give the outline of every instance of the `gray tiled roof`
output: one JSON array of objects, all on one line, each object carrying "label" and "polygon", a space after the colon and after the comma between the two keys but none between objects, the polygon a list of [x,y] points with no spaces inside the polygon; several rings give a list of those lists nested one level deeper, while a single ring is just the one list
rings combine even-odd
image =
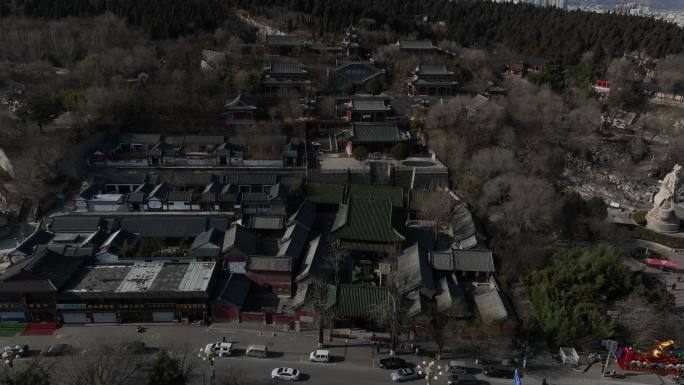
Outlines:
[{"label": "gray tiled roof", "polygon": [[283,228],[284,222],[282,217],[276,216],[252,216],[249,223],[249,227],[254,229],[267,230],[279,230]]},{"label": "gray tiled roof", "polygon": [[478,288],[473,294],[476,305],[482,319],[486,324],[490,324],[504,321],[508,318],[509,314],[503,299],[497,288]]},{"label": "gray tiled roof", "polygon": [[354,141],[363,143],[370,142],[399,142],[404,140],[404,137],[400,134],[398,126],[396,124],[384,123],[355,123],[352,125]]},{"label": "gray tiled roof", "polygon": [[491,251],[475,249],[452,249],[445,252],[431,252],[429,258],[430,262],[436,270],[451,271],[482,272],[494,272],[495,268]]},{"label": "gray tiled roof", "polygon": [[397,267],[398,271],[394,278],[399,280],[396,284],[401,285],[400,289],[404,292],[419,289],[424,296],[431,297],[435,294],[435,285],[432,267],[427,259],[426,253],[419,247],[418,242],[412,246],[407,248],[398,256],[397,263]]},{"label": "gray tiled roof", "polygon": [[257,256],[249,256],[247,261],[246,268],[247,270],[266,271],[271,271],[288,272],[292,271],[292,262],[291,258],[287,257],[279,257]]},{"label": "gray tiled roof", "polygon": [[96,216],[79,216],[75,215],[71,216],[57,216],[52,218],[52,222],[49,228],[55,232],[79,232],[88,233],[96,231],[101,226],[101,218]]}]

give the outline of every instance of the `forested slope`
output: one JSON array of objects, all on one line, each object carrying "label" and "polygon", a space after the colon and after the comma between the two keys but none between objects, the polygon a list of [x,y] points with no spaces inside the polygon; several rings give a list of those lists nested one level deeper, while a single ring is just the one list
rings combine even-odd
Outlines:
[{"label": "forested slope", "polygon": [[[438,0],[415,1],[395,0],[372,1],[362,0],[233,0],[237,6],[258,13],[268,7],[280,6],[287,10],[316,16],[309,21],[309,28],[316,35],[339,30],[364,18],[374,19],[379,25],[385,24],[401,34],[414,34],[418,37],[453,40],[463,45],[482,47],[500,43],[523,54],[543,57],[562,64],[575,64],[584,52],[597,50],[614,57],[636,50],[642,51],[653,57],[660,57],[684,51],[684,30],[678,26],[649,18],[611,14],[602,14],[576,11],[568,12],[560,9],[519,4],[498,3],[476,0],[462,0],[458,1]],[[422,23],[422,16],[428,16],[428,20],[446,22],[446,29],[433,29],[430,23]]]}]

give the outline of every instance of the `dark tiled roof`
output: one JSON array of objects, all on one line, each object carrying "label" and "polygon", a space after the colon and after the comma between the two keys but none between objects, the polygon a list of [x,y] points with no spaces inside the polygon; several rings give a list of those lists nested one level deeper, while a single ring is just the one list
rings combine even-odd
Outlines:
[{"label": "dark tiled roof", "polygon": [[441,65],[422,65],[416,68],[415,73],[423,75],[453,75],[453,72],[447,70],[445,66]]},{"label": "dark tiled roof", "polygon": [[351,317],[370,318],[378,315],[378,312],[387,309],[392,306],[389,291],[384,287],[377,287],[353,285],[328,286],[328,297],[329,301],[328,306],[334,307],[336,314],[345,317]]},{"label": "dark tiled roof", "polygon": [[434,46],[431,41],[427,40],[404,40],[399,42],[399,46],[404,49],[421,50],[435,50],[437,47]]},{"label": "dark tiled roof", "polygon": [[308,73],[302,68],[300,63],[294,63],[276,62],[278,63],[273,63],[264,70],[268,74],[304,74]]},{"label": "dark tiled roof", "polygon": [[351,109],[354,111],[387,111],[391,109],[386,105],[384,100],[378,99],[372,99],[368,100],[364,99],[353,99]]},{"label": "dark tiled roof", "polygon": [[279,246],[278,256],[283,256],[292,257],[296,262],[301,257],[306,246],[309,232],[308,229],[298,224],[293,224],[288,227]]},{"label": "dark tiled roof", "polygon": [[391,143],[404,141],[409,138],[401,135],[398,126],[395,124],[381,123],[352,123],[353,135],[353,141],[356,143],[368,143],[389,142]]},{"label": "dark tiled roof", "polygon": [[335,237],[348,241],[359,241],[382,242],[388,243],[393,242],[401,242],[405,239],[395,228],[393,224],[392,205],[390,200],[386,199],[368,199],[350,198],[348,203],[340,205],[331,231]]},{"label": "dark tiled roof", "polygon": [[133,247],[137,243],[137,239],[136,235],[130,232],[123,229],[120,229],[110,235],[100,247],[100,252],[105,252],[118,253],[124,251],[124,249],[128,247]]},{"label": "dark tiled roof", "polygon": [[188,238],[195,237],[207,229],[207,218],[201,217],[177,216],[158,216],[130,217],[121,219],[121,228],[145,238]]},{"label": "dark tiled roof", "polygon": [[147,144],[151,145],[159,143],[160,139],[161,139],[161,135],[155,134],[120,134],[118,141],[121,143],[136,143]]},{"label": "dark tiled roof", "polygon": [[257,108],[252,100],[242,94],[238,94],[236,97],[230,100],[226,101],[224,108],[231,110],[256,110]]},{"label": "dark tiled roof", "polygon": [[316,218],[316,205],[306,199],[300,206],[296,212],[289,217],[288,223],[297,223],[307,229],[311,229],[313,225]]},{"label": "dark tiled roof", "polygon": [[[5,292],[10,289],[36,291],[55,291],[61,288],[76,272],[83,264],[87,258],[82,256],[76,257],[66,257],[44,247],[42,247],[35,252],[31,257],[27,258],[19,263],[11,266],[0,277],[0,291]],[[32,278],[26,278],[25,274],[29,274]],[[53,290],[47,290],[51,285]]]},{"label": "dark tiled roof", "polygon": [[32,233],[17,246],[14,251],[17,251],[23,254],[27,255],[31,254],[36,246],[46,244],[53,238],[54,234],[38,228]]},{"label": "dark tiled roof", "polygon": [[215,248],[222,249],[225,235],[225,232],[212,228],[198,235],[194,240],[190,247],[191,249],[195,249],[203,247]]},{"label": "dark tiled roof", "polygon": [[[403,191],[402,187],[396,187],[380,185],[360,184],[351,184],[349,187],[349,194],[352,198],[385,199],[390,199],[394,208],[401,208],[404,206]],[[330,204],[337,204],[341,203],[344,186],[339,184],[316,184],[310,183],[306,185],[307,198],[315,203]]]},{"label": "dark tiled roof", "polygon": [[268,195],[268,200],[270,201],[277,198],[286,198],[287,196],[286,186],[280,183],[273,184],[270,189]]},{"label": "dark tiled roof", "polygon": [[276,184],[276,175],[272,174],[244,173],[246,174],[239,174],[237,184],[240,185],[272,185]]},{"label": "dark tiled roof", "polygon": [[191,191],[172,191],[168,193],[167,197],[167,201],[177,201],[188,202],[192,200],[193,192]]},{"label": "dark tiled roof", "polygon": [[129,203],[141,203],[143,202],[145,197],[145,193],[141,192],[135,192],[131,193],[128,193],[126,196],[125,201]]},{"label": "dark tiled roof", "polygon": [[265,38],[268,45],[284,46],[301,46],[305,44],[304,40],[296,36],[292,35],[269,35]]},{"label": "dark tiled roof", "polygon": [[245,227],[235,224],[226,231],[223,243],[223,252],[230,248],[235,247],[243,253],[247,255],[255,253],[257,248],[257,235]]},{"label": "dark tiled roof", "polygon": [[243,193],[241,200],[242,205],[259,204],[269,204],[268,193]]},{"label": "dark tiled roof", "polygon": [[259,271],[267,271],[290,272],[292,271],[292,259],[288,257],[279,257],[257,256],[249,256],[246,265],[246,270]]},{"label": "dark tiled roof", "polygon": [[52,218],[52,222],[49,228],[54,232],[73,232],[90,233],[98,230],[101,224],[101,218],[96,216],[57,216]]},{"label": "dark tiled roof", "polygon": [[218,300],[222,301],[226,301],[239,308],[245,304],[251,288],[252,282],[244,274],[230,274],[218,293]]}]

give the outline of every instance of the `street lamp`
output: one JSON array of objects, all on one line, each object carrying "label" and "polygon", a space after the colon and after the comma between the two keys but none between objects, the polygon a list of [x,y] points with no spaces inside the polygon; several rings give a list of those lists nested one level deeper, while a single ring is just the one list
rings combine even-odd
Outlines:
[{"label": "street lamp", "polygon": [[215,374],[214,359],[219,356],[215,348],[211,345],[209,345],[204,348],[200,348],[199,351],[198,357],[204,361],[209,361],[211,371],[210,384],[213,385],[215,384]]},{"label": "street lamp", "polygon": [[441,366],[437,365],[434,361],[427,362],[423,360],[422,365],[417,365],[418,373],[420,374],[424,374],[428,385],[431,384],[431,380],[437,380],[442,375]]}]

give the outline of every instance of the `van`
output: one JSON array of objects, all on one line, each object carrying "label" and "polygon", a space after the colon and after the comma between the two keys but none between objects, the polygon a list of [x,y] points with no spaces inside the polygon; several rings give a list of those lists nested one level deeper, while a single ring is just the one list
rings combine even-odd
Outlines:
[{"label": "van", "polygon": [[313,362],[319,362],[328,363],[330,359],[329,354],[329,350],[320,350],[320,349],[310,353],[310,361]]},{"label": "van", "polygon": [[250,345],[247,350],[246,352],[246,356],[262,358],[266,358],[267,356],[267,349],[265,345]]}]

